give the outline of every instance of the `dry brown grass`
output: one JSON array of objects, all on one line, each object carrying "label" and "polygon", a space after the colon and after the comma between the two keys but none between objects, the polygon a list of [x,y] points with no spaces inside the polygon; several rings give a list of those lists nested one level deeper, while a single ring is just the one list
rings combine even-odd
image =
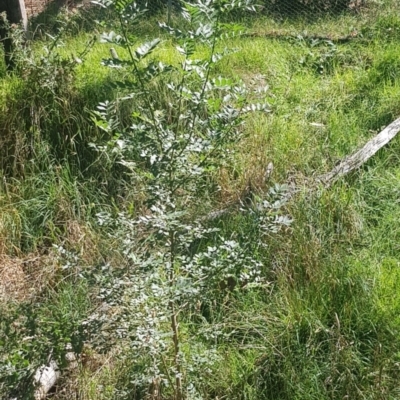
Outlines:
[{"label": "dry brown grass", "polygon": [[[43,249],[40,253],[39,251],[23,254],[14,244],[13,237],[9,238],[3,230],[4,235],[0,235],[0,301],[28,301],[39,295],[46,288],[55,286],[62,275],[62,260],[56,249],[51,248]],[[79,256],[80,263],[84,265],[91,265],[99,260],[101,256],[95,233],[87,226],[75,220],[66,221],[66,234],[62,244],[68,251],[72,251]]]},{"label": "dry brown grass", "polygon": [[268,166],[271,161],[268,157],[267,145],[267,139],[260,132],[251,132],[242,142],[236,157],[235,166],[231,169],[223,168],[219,170],[217,178],[219,189],[218,201],[223,205],[233,204],[250,198],[255,194],[265,190],[267,186],[271,183],[272,177],[271,175],[266,176],[266,171]]},{"label": "dry brown grass", "polygon": [[79,356],[76,368],[65,371],[57,386],[53,398],[56,400],[73,400],[77,399],[84,400],[103,400],[115,398],[114,388],[117,381],[121,378],[120,374],[124,372],[117,357],[120,350],[116,348],[105,354],[99,354],[87,345]]},{"label": "dry brown grass", "polygon": [[26,298],[28,289],[27,286],[27,278],[25,273],[23,269],[23,263],[21,259],[17,258],[13,258],[3,254],[0,257],[0,301],[19,300],[23,300]]},{"label": "dry brown grass", "polygon": [[76,220],[68,220],[65,225],[66,227],[66,235],[64,243],[67,248],[72,250],[79,255],[81,262],[86,265],[89,265],[97,262],[101,256],[99,242],[100,238],[96,234],[89,226]]},{"label": "dry brown grass", "polygon": [[0,301],[28,301],[40,294],[42,290],[54,281],[60,267],[54,254],[44,255],[32,253],[22,257],[14,257],[4,254],[0,254]]}]

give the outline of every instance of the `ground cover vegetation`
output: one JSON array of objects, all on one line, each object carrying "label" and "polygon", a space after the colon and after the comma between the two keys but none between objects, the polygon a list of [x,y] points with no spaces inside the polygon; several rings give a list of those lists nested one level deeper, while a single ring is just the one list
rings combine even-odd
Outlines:
[{"label": "ground cover vegetation", "polygon": [[[55,359],[62,373],[48,397],[56,399],[394,399],[400,398],[399,280],[400,186],[399,144],[396,138],[356,172],[328,187],[308,188],[309,178],[326,172],[400,114],[400,11],[394,2],[371,3],[357,13],[348,12],[311,19],[261,16],[250,2],[198,1],[186,7],[183,14],[145,13],[143,4],[122,0],[100,0],[96,7],[76,13],[64,11],[45,25],[38,23],[32,42],[15,50],[15,71],[10,75],[0,64],[0,398],[34,399],[33,377],[37,368]],[[288,196],[294,184],[301,190]],[[23,40],[15,29],[15,41]]]}]

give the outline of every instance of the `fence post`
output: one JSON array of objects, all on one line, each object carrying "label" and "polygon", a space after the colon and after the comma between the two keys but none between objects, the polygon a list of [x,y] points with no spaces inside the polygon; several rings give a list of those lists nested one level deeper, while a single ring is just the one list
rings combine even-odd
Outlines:
[{"label": "fence post", "polygon": [[22,22],[23,27],[26,34],[28,27],[28,22],[26,10],[25,5],[25,0],[18,0],[19,4],[20,18]]},{"label": "fence post", "polygon": [[4,16],[0,20],[0,43],[2,43],[4,47],[4,54],[7,71],[11,71],[14,67],[14,63],[12,55],[14,46],[10,30],[13,24],[22,22],[23,28],[26,36],[28,27],[28,21],[25,6],[25,0],[15,0],[11,2],[2,3],[0,6],[0,12],[5,12]]}]

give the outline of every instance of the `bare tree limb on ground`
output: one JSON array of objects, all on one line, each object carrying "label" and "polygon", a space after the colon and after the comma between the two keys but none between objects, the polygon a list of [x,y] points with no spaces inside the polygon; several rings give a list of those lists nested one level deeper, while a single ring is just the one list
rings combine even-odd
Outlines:
[{"label": "bare tree limb on ground", "polygon": [[[361,148],[354,153],[346,157],[328,173],[320,175],[313,179],[306,179],[305,183],[308,188],[314,188],[320,184],[322,184],[326,187],[330,186],[342,177],[359,168],[373,156],[383,147],[391,141],[400,131],[400,118],[398,118],[381,131],[381,132],[369,141]],[[208,221],[214,220],[239,209],[242,205],[239,200],[238,203],[229,206],[222,209],[211,212],[202,219]],[[300,187],[295,181],[289,184],[289,191],[288,196],[291,197],[296,193],[300,191]],[[272,165],[271,162],[267,169],[270,168],[272,173]]]},{"label": "bare tree limb on ground", "polygon": [[317,181],[329,186],[343,176],[358,168],[366,162],[384,146],[390,142],[398,133],[400,130],[400,118],[398,118],[379,133],[379,134],[369,141],[360,149],[351,155],[345,158],[335,167],[329,172],[318,177]]}]

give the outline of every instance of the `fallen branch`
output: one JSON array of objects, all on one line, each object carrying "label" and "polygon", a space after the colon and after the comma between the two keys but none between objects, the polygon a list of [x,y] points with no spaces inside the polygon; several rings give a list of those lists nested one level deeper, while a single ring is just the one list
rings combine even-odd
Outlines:
[{"label": "fallen branch", "polygon": [[317,178],[317,181],[329,186],[343,176],[358,168],[368,160],[395,137],[400,130],[400,118],[397,119],[389,125],[376,136],[365,144],[361,149],[344,159],[334,168],[326,174],[322,175]]},{"label": "fallen branch", "polygon": [[[391,141],[400,131],[400,118],[398,118],[379,133],[379,134],[369,141],[360,149],[351,155],[346,157],[328,173],[321,175],[314,179],[306,179],[305,181],[310,188],[315,188],[321,183],[327,188],[339,179],[363,165],[367,161],[383,147]],[[205,221],[212,221],[241,208],[238,206],[244,206],[240,200],[234,204],[219,210],[211,212],[202,219]],[[295,181],[288,185],[289,186],[288,197],[292,197],[296,193],[300,191],[300,186]],[[265,180],[268,180],[272,172],[273,167],[271,163],[270,163],[267,168]]]},{"label": "fallen branch", "polygon": [[328,41],[337,44],[342,44],[347,43],[356,39],[361,39],[362,37],[355,31],[345,36],[328,36],[308,34],[301,35],[295,34],[285,31],[279,31],[273,30],[273,31],[262,33],[257,32],[243,33],[242,37],[261,38],[271,39],[286,40],[297,40],[302,39],[308,41],[319,41],[326,42]]}]

